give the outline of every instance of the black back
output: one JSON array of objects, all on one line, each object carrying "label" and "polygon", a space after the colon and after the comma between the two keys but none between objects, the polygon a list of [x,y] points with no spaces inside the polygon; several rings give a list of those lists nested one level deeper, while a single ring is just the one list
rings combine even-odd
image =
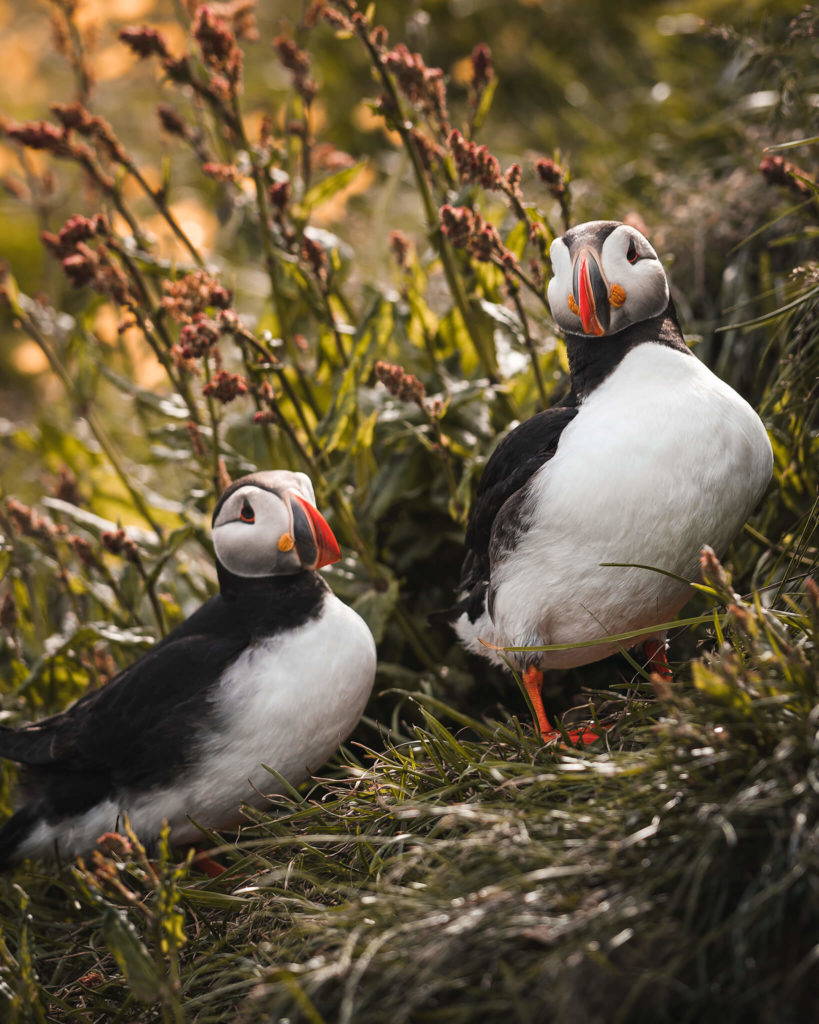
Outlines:
[{"label": "black back", "polygon": [[[87,694],[64,712],[19,730],[0,729],[0,755],[26,765],[21,782],[48,821],[83,812],[121,788],[136,787],[147,789],[167,781],[194,761],[198,739],[209,720],[216,683],[233,661],[252,643],[296,627],[320,615],[328,587],[318,573],[305,571],[293,575],[247,579],[211,599],[146,654],[100,690]],[[24,808],[0,831],[0,853],[10,832],[18,832],[31,812]]]},{"label": "black back", "polygon": [[466,534],[467,553],[464,561],[459,588],[462,595],[460,603],[445,614],[451,621],[466,610],[472,622],[482,613],[492,562],[501,551],[513,545],[525,523],[522,513],[526,495],[526,486],[538,469],[554,455],[562,431],[578,412],[573,396],[569,396],[563,403],[538,413],[515,428],[499,443],[485,466],[470,512]]}]

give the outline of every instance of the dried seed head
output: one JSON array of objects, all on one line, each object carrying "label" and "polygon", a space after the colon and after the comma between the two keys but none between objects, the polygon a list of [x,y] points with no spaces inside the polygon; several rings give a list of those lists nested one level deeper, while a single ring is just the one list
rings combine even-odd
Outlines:
[{"label": "dried seed head", "polygon": [[500,187],[502,183],[501,172],[499,163],[485,145],[478,146],[474,141],[467,141],[458,130],[454,130],[449,134],[448,143],[457,167],[459,175],[462,181],[476,183],[487,189],[495,189]]},{"label": "dried seed head", "polygon": [[161,58],[167,58],[169,54],[165,37],[157,30],[147,25],[126,27],[120,30],[119,39],[140,57],[157,56]]},{"label": "dried seed head", "polygon": [[319,281],[323,283],[327,282],[329,274],[329,261],[326,252],[321,244],[306,236],[302,239],[302,258],[305,259],[312,269],[314,274]]},{"label": "dried seed head", "polygon": [[443,73],[441,69],[427,67],[421,55],[410,51],[404,43],[399,43],[382,57],[385,65],[394,75],[401,91],[411,104],[433,118],[444,129],[448,129],[448,114]]},{"label": "dried seed head", "polygon": [[202,389],[203,395],[214,397],[223,404],[227,404],[235,399],[238,395],[247,393],[248,387],[246,379],[239,374],[232,374],[225,371],[219,371],[212,380],[204,385]]},{"label": "dried seed head", "polygon": [[100,540],[105,550],[112,554],[121,555],[128,561],[137,564],[140,560],[139,552],[136,543],[125,532],[122,528],[113,531],[108,531],[101,534]]},{"label": "dried seed head", "polygon": [[446,203],[439,211],[441,230],[450,240],[455,247],[465,247],[474,230],[476,223],[476,214],[467,207],[454,207]]},{"label": "dried seed head", "polygon": [[182,357],[186,359],[204,357],[218,343],[220,336],[220,331],[218,323],[200,311],[192,317],[191,322],[184,326],[180,334],[180,345]]},{"label": "dried seed head", "polygon": [[797,197],[803,199],[809,198],[813,193],[809,184],[799,178],[810,178],[808,174],[780,155],[773,155],[765,158],[761,163],[759,169],[761,174],[768,184],[786,187]]},{"label": "dried seed head", "polygon": [[235,91],[240,83],[243,63],[243,55],[236,42],[236,37],[226,21],[216,15],[211,7],[204,5],[197,8],[191,27],[191,33],[198,43],[205,63],[214,76],[223,77],[229,84],[229,92]]},{"label": "dried seed head", "polygon": [[399,230],[395,230],[390,233],[389,240],[389,246],[398,266],[403,270],[407,270],[409,265],[409,257],[411,250],[411,243],[408,237],[404,233]]},{"label": "dried seed head", "polygon": [[349,18],[341,12],[331,7],[325,7],[321,13],[323,18],[331,28],[338,32],[353,33],[353,25]]},{"label": "dried seed head", "polygon": [[559,199],[566,194],[566,177],[563,168],[553,160],[549,158],[543,158],[536,161],[535,166],[536,171],[541,180],[546,184],[550,192],[554,198]]},{"label": "dried seed head", "polygon": [[287,36],[280,35],[273,39],[273,46],[276,51],[283,66],[291,72],[294,87],[308,105],[313,99],[317,91],[317,86],[315,82],[310,76],[310,65],[309,56],[306,51],[299,49],[295,42]]},{"label": "dried seed head", "polygon": [[103,855],[120,859],[124,859],[132,853],[133,849],[131,841],[125,836],[116,832],[106,832],[96,840],[96,844],[99,850]]},{"label": "dried seed head", "polygon": [[391,394],[403,401],[412,401],[420,405],[422,404],[426,393],[423,383],[414,375],[406,372],[402,366],[381,361],[377,361],[374,367],[374,371],[377,378]]},{"label": "dried seed head", "polygon": [[87,569],[94,569],[99,567],[99,560],[91,543],[85,538],[75,534],[71,534],[66,539],[79,560]]},{"label": "dried seed head", "polygon": [[472,87],[480,94],[494,77],[494,70],[491,49],[486,43],[480,43],[474,47],[471,57],[473,73]]},{"label": "dried seed head", "polygon": [[55,496],[59,499],[78,506],[82,505],[84,500],[79,490],[77,476],[66,466],[62,466],[58,471],[58,478],[55,490]]},{"label": "dried seed head", "polygon": [[169,134],[184,138],[188,138],[188,126],[184,120],[175,109],[165,104],[159,104],[156,109],[162,129]]},{"label": "dried seed head", "polygon": [[163,309],[178,322],[188,324],[195,318],[202,315],[207,308],[213,307],[223,310],[230,306],[231,292],[204,270],[196,270],[174,281],[163,280],[163,289],[165,293],[161,302]]},{"label": "dried seed head", "polygon": [[291,194],[291,186],[289,180],[286,180],[273,183],[269,189],[269,195],[271,203],[280,211],[286,209],[290,202]]}]

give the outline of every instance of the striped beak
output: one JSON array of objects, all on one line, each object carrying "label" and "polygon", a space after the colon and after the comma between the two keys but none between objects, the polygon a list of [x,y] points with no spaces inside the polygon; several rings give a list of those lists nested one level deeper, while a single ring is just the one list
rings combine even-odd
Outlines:
[{"label": "striped beak", "polygon": [[576,257],[573,269],[573,294],[584,333],[599,336],[605,334],[609,326],[611,311],[607,286],[596,255],[590,248],[583,248]]},{"label": "striped beak", "polygon": [[295,491],[288,491],[288,497],[293,517],[293,528],[296,551],[303,566],[307,569],[314,570],[338,561],[341,557],[339,545],[331,529],[323,516],[314,506]]}]

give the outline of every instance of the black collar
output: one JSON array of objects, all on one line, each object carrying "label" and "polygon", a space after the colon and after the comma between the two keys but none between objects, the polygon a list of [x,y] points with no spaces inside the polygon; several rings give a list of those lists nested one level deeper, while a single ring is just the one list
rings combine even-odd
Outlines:
[{"label": "black collar", "polygon": [[619,333],[599,338],[590,338],[585,335],[566,333],[565,339],[572,382],[572,394],[575,403],[579,404],[604,380],[611,374],[628,352],[639,344],[656,343],[690,354],[682,335],[673,301],[670,297],[665,311],[657,316],[631,325]]}]

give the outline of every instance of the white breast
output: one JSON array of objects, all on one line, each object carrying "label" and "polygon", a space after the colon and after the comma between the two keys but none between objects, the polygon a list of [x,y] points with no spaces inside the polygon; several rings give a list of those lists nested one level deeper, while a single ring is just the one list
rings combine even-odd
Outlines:
[{"label": "white breast", "polygon": [[[699,552],[705,543],[723,552],[763,493],[771,474],[772,453],[765,429],[752,407],[694,357],[660,345],[646,344],[633,348],[607,380],[592,393],[563,433],[555,456],[532,479],[533,521],[514,552],[492,570],[496,596],[490,641],[503,644],[571,643],[655,625],[672,617],[687,599],[688,588],[658,573],[642,569],[602,567],[605,562],[641,563],[693,579],[697,577]],[[566,666],[586,663],[616,651],[614,645],[549,655],[543,665]]]},{"label": "white breast", "polygon": [[173,837],[176,842],[194,840],[198,834],[186,824],[187,815],[206,825],[224,827],[239,821],[238,804],[264,805],[262,794],[281,793],[285,789],[261,764],[270,765],[291,784],[297,784],[318,770],[358,723],[372,689],[376,663],[375,645],[368,627],[356,613],[333,595],[328,593],[320,619],[266,641],[245,652],[222,678],[209,737],[202,745],[198,768],[186,775],[187,784],[173,795],[179,811],[174,824]]}]

